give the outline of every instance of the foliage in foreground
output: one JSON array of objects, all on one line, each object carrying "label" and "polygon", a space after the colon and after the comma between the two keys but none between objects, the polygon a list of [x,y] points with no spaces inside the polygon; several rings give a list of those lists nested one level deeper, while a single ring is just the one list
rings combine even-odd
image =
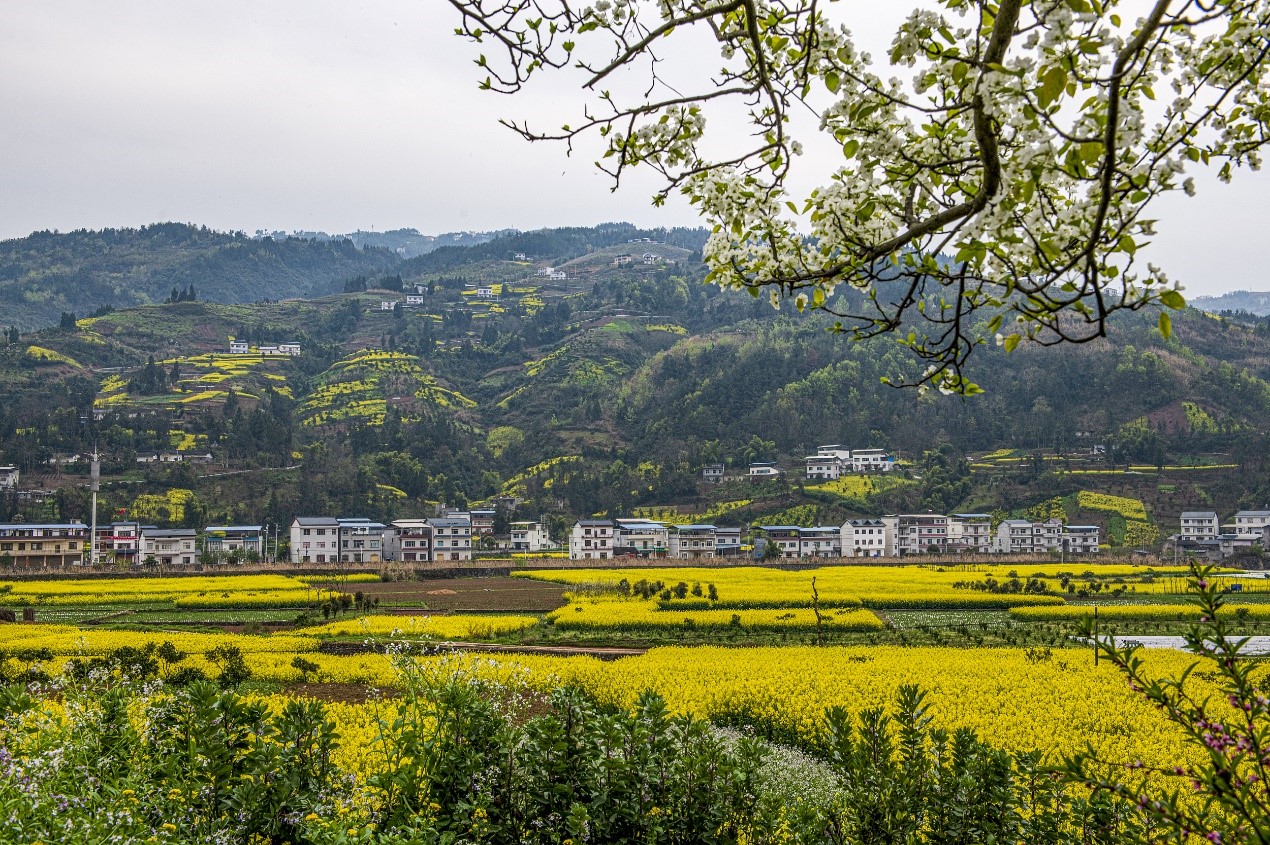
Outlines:
[{"label": "foliage in foreground", "polygon": [[1038,767],[1034,755],[1014,755],[983,743],[968,729],[949,734],[931,728],[924,696],[914,687],[902,689],[892,717],[876,708],[855,719],[842,708],[830,712],[828,741],[800,751],[764,743],[747,731],[728,733],[690,716],[671,716],[661,698],[646,692],[629,711],[600,707],[575,690],[559,689],[547,700],[523,697],[462,667],[405,663],[402,701],[375,709],[380,715],[368,773],[352,773],[337,766],[341,738],[322,703],[294,699],[279,707],[201,682],[177,690],[104,668],[45,688],[0,687],[0,817],[11,843],[149,841],[164,843],[738,843],[807,842],[966,845],[983,842],[1112,845],[1134,842],[1141,831],[1137,809],[1110,796],[1087,799]]}]

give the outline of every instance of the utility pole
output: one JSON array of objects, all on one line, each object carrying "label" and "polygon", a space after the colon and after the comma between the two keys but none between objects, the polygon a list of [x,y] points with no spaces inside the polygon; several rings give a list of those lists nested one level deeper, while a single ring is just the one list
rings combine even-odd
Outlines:
[{"label": "utility pole", "polygon": [[95,443],[90,468],[91,514],[89,557],[89,564],[94,567],[98,564],[97,535],[97,501],[100,484],[100,469],[99,454]]}]

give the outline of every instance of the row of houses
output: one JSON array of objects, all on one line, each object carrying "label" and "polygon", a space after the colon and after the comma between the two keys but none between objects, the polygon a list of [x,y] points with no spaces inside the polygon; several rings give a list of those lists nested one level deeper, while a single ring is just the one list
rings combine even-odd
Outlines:
[{"label": "row of houses", "polygon": [[[297,517],[290,527],[290,561],[294,563],[378,563],[383,561],[418,562],[464,562],[472,560],[474,541],[483,535],[493,533],[494,510],[475,511],[447,511],[438,517],[396,520],[387,525],[362,518]],[[510,522],[508,549],[515,552],[537,553],[554,547],[546,527],[540,522]]]},{"label": "row of houses", "polygon": [[[111,561],[123,564],[143,565],[148,562],[164,566],[191,566],[197,562],[200,551],[198,532],[191,528],[164,529],[131,520],[97,526],[95,549],[98,561]],[[93,545],[90,541],[91,529],[82,522],[51,524],[23,523],[0,524],[0,558],[8,565],[20,568],[49,568],[82,565],[90,561]],[[262,526],[211,526],[204,528],[201,549],[217,553],[238,553],[263,557],[265,547]]]},{"label": "row of houses", "polygon": [[[754,543],[753,553],[761,556],[769,543],[776,545],[776,556],[785,559],[863,557],[897,557],[927,554],[1037,554],[1062,553],[1084,556],[1100,553],[1100,528],[1092,525],[1067,525],[1056,519],[1039,522],[1018,519],[1004,520],[994,528],[989,514],[902,514],[849,520],[840,525],[817,526],[761,525]],[[625,557],[688,559],[725,557],[742,554],[741,529],[704,524],[670,525],[646,519],[592,519],[576,521],[570,536],[569,555],[572,560],[599,560]]]},{"label": "row of houses", "polygon": [[270,345],[260,345],[253,347],[246,341],[239,341],[231,339],[229,343],[229,355],[240,355],[257,354],[263,356],[289,356],[294,357],[301,355],[301,344],[297,342],[282,343]]},{"label": "row of houses", "polygon": [[[835,480],[846,474],[889,472],[896,468],[896,458],[884,449],[847,449],[835,444],[818,446],[816,454],[805,457],[805,471],[807,480],[818,481]],[[746,476],[751,480],[759,481],[776,477],[785,473],[775,461],[753,461],[748,464]],[[722,483],[728,474],[724,463],[709,463],[702,466],[703,480],[707,483]]]},{"label": "row of houses", "polygon": [[1270,510],[1241,510],[1235,514],[1229,522],[1222,523],[1215,511],[1185,511],[1180,516],[1179,533],[1170,539],[1175,550],[1197,553],[1218,560],[1250,550],[1256,545],[1263,549],[1270,548]]}]

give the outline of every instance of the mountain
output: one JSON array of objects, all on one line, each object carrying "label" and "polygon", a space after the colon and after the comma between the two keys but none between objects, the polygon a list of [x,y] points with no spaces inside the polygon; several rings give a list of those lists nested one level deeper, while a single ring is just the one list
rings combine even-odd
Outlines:
[{"label": "mountain", "polygon": [[1240,291],[1235,291],[1212,297],[1196,297],[1191,300],[1191,306],[1211,313],[1230,312],[1244,312],[1261,317],[1270,316],[1270,292]]},{"label": "mountain", "polygon": [[359,230],[355,232],[333,235],[318,231],[271,232],[257,231],[255,235],[258,239],[268,237],[278,240],[288,237],[325,241],[334,240],[349,240],[358,248],[375,247],[389,250],[403,258],[413,258],[445,246],[465,247],[485,243],[498,237],[515,234],[516,230],[507,229],[488,232],[453,232],[434,235],[425,235],[413,228],[403,228],[381,232]]},{"label": "mountain", "polygon": [[[700,230],[650,233],[611,223],[601,227],[520,233],[395,263],[390,276],[363,280],[370,290],[259,304],[196,302],[144,305],[26,334],[0,352],[0,459],[41,475],[48,456],[89,448],[94,436],[111,458],[113,478],[141,480],[132,456],[183,445],[213,451],[237,472],[300,464],[293,481],[263,490],[222,478],[202,482],[165,467],[144,470],[145,483],[195,488],[220,520],[284,521],[299,510],[364,514],[382,519],[421,511],[430,502],[464,502],[507,493],[524,500],[522,515],[676,511],[711,519],[814,521],[916,509],[1022,512],[1061,497],[1073,504],[1097,493],[1140,500],[1159,529],[1184,509],[1262,506],[1270,496],[1266,419],[1270,419],[1270,331],[1193,309],[1175,314],[1171,338],[1161,337],[1152,314],[1120,316],[1105,340],[1064,348],[982,349],[968,374],[988,392],[968,400],[918,394],[881,383],[914,365],[889,338],[854,344],[821,315],[775,312],[763,301],[701,285]],[[822,443],[888,448],[901,457],[904,472],[827,488],[799,483],[802,458]],[[702,485],[700,464],[721,461],[741,470],[753,459],[776,459],[791,472],[783,483]],[[300,342],[300,356],[227,355],[229,337],[257,346]],[[1069,504],[1071,516],[1118,528],[1121,542],[1150,542],[1096,512]]]},{"label": "mountain", "polygon": [[162,223],[135,229],[79,230],[67,233],[37,232],[27,237],[0,242],[0,322],[26,329],[57,323],[62,311],[83,316],[103,307],[120,308],[164,301],[175,288],[184,291],[192,284],[199,299],[230,303],[318,295],[337,290],[346,277],[384,273],[400,261],[395,253],[375,247],[359,248],[349,240],[259,239],[178,223]]}]

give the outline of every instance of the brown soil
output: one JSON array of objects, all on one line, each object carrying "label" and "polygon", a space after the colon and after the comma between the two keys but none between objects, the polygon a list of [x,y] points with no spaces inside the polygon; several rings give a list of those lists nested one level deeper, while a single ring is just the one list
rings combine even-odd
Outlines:
[{"label": "brown soil", "polygon": [[449,612],[492,611],[542,613],[557,609],[565,604],[563,585],[518,578],[502,577],[467,578],[349,584],[343,589],[350,594],[358,592],[379,599],[381,611],[389,611],[394,605],[417,608],[421,605],[432,611]]},{"label": "brown soil", "polygon": [[[284,694],[297,698],[311,698],[323,701],[359,704],[365,703],[372,698],[370,689],[362,685],[339,683],[296,683],[285,688]],[[398,698],[401,692],[393,689],[376,690],[374,697],[385,698]]]}]

